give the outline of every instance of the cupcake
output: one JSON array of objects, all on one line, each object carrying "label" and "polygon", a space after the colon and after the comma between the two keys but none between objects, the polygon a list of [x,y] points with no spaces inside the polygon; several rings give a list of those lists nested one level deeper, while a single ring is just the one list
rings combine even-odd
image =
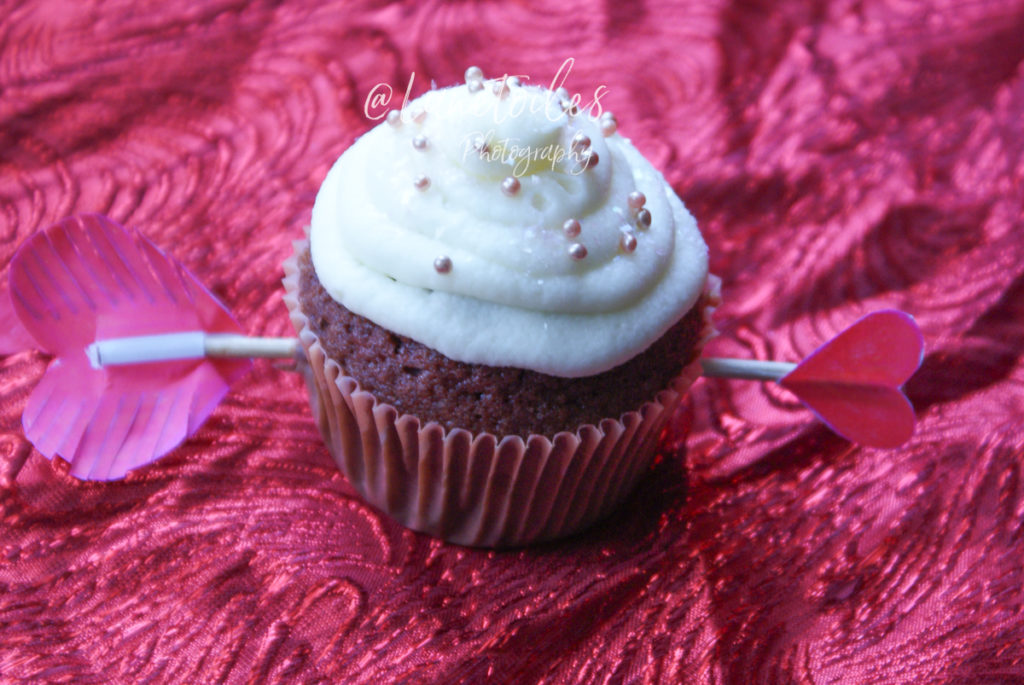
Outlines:
[{"label": "cupcake", "polygon": [[699,372],[697,358],[711,331],[708,315],[717,301],[716,280],[707,273],[707,250],[694,220],[661,175],[620,135],[610,114],[579,110],[560,93],[509,79],[487,81],[472,68],[464,85],[430,91],[358,139],[333,165],[317,195],[308,236],[285,265],[286,302],[307,355],[311,401],[319,429],[338,466],[365,499],[405,525],[460,544],[497,547],[521,545],[571,534],[606,516],[626,496],[653,459],[663,428]]}]

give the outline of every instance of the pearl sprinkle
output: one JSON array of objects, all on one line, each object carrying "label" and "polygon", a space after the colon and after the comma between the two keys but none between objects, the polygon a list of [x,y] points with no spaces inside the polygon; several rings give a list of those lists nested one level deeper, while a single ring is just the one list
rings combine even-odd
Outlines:
[{"label": "pearl sprinkle", "polygon": [[592,143],[589,137],[580,130],[572,139],[571,144],[571,149],[575,152],[579,152],[590,148]]},{"label": "pearl sprinkle", "polygon": [[573,217],[564,222],[562,229],[565,235],[571,238],[578,236],[581,231],[581,225],[579,221]]},{"label": "pearl sprinkle", "polygon": [[415,149],[422,151],[426,149],[428,145],[428,141],[426,137],[422,135],[416,135],[412,140],[412,144]]},{"label": "pearl sprinkle", "polygon": [[514,196],[520,191],[521,185],[519,180],[513,176],[508,176],[501,183],[501,189],[504,194],[510,196]]},{"label": "pearl sprinkle", "polygon": [[639,228],[646,229],[650,227],[652,219],[650,212],[645,207],[637,211],[637,224]]},{"label": "pearl sprinkle", "polygon": [[413,180],[413,184],[415,188],[422,191],[428,189],[430,186],[430,179],[425,175],[419,175]]},{"label": "pearl sprinkle", "polygon": [[628,196],[627,201],[630,208],[634,210],[638,210],[645,206],[646,200],[645,195],[639,191],[633,191]]},{"label": "pearl sprinkle", "polygon": [[451,272],[452,268],[452,260],[447,256],[440,256],[434,260],[433,265],[436,272],[440,274],[446,274]]},{"label": "pearl sprinkle", "polygon": [[470,66],[465,73],[465,78],[468,89],[470,93],[476,93],[481,91],[484,89],[483,76],[482,70],[476,66]]},{"label": "pearl sprinkle", "polygon": [[388,113],[386,119],[387,123],[393,127],[397,128],[401,126],[402,122],[401,112],[398,110],[393,110]]},{"label": "pearl sprinkle", "polygon": [[619,245],[620,250],[626,253],[630,253],[634,252],[637,246],[637,238],[631,233],[623,232],[620,238]]},{"label": "pearl sprinkle", "polygon": [[616,117],[609,111],[605,111],[600,118],[600,125],[602,133],[606,138],[612,135],[616,132],[618,123]]},{"label": "pearl sprinkle", "polygon": [[574,260],[579,261],[586,258],[588,253],[587,249],[582,243],[573,243],[568,250],[570,257]]},{"label": "pearl sprinkle", "polygon": [[474,138],[473,147],[481,157],[485,157],[490,154],[491,150],[484,137],[482,136],[478,136]]}]

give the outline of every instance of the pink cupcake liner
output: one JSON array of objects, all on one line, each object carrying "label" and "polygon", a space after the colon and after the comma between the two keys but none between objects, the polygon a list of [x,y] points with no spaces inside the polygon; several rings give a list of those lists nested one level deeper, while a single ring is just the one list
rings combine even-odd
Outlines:
[{"label": "pink cupcake liner", "polygon": [[[408,527],[466,546],[510,547],[563,537],[583,529],[610,513],[630,492],[654,459],[663,428],[701,371],[699,361],[693,361],[656,397],[634,411],[552,436],[503,436],[458,429],[447,431],[434,421],[423,424],[416,416],[404,414],[362,389],[356,379],[347,376],[338,362],[329,358],[298,305],[299,255],[306,249],[307,241],[295,242],[295,254],[285,262],[285,301],[305,352],[308,367],[304,368],[314,417],[327,447],[345,476],[366,501]],[[709,275],[707,290],[709,303],[698,351],[713,334],[710,316],[719,299],[720,280]]]}]

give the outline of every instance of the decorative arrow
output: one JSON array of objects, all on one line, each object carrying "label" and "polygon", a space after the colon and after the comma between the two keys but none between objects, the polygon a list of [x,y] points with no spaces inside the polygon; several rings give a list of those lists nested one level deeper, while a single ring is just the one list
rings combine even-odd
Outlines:
[{"label": "decorative arrow", "polygon": [[704,375],[775,381],[792,393],[836,433],[853,442],[868,446],[890,448],[900,446],[913,435],[915,420],[913,407],[900,389],[922,363],[924,350],[923,337],[914,319],[906,313],[895,310],[881,310],[866,315],[818,348],[798,364],[778,362],[707,358],[702,360]]},{"label": "decorative arrow", "polygon": [[130,232],[104,216],[84,215],[68,218],[28,238],[11,260],[9,302],[25,330],[40,348],[56,357],[30,396],[21,419],[25,435],[48,459],[58,454],[71,463],[71,473],[79,478],[106,480],[121,478],[130,470],[161,457],[195,432],[225,395],[230,384],[249,369],[252,361],[240,359],[191,359],[137,365],[95,367],[85,352],[94,340],[195,330],[239,334],[242,330],[230,313],[185,269],[136,232]]},{"label": "decorative arrow", "polygon": [[[28,238],[11,260],[9,298],[0,290],[0,355],[26,349],[28,340],[55,357],[29,399],[22,418],[26,437],[48,458],[59,455],[71,463],[71,473],[81,479],[120,479],[130,470],[163,456],[195,431],[225,395],[230,384],[249,369],[252,357],[293,358],[300,350],[296,339],[246,337],[232,315],[191,273],[136,232],[99,215],[81,215],[66,219]],[[825,344],[800,363],[711,358],[701,359],[704,376],[778,381],[842,437],[867,446],[896,447],[913,434],[914,412],[899,387],[916,371],[923,357],[923,338],[912,316],[888,309],[869,314]]]}]

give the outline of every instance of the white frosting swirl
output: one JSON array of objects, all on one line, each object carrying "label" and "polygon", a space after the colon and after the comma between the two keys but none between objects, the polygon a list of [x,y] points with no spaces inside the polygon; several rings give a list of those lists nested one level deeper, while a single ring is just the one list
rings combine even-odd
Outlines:
[{"label": "white frosting swirl", "polygon": [[[567,116],[558,106],[553,92],[517,85],[504,100],[492,94],[490,84],[477,94],[463,86],[429,92],[410,105],[400,126],[382,124],[361,137],[333,166],[319,191],[314,208],[310,235],[313,265],[323,286],[340,304],[383,327],[421,342],[456,361],[523,368],[564,377],[592,375],[609,369],[645,350],[695,304],[707,276],[707,251],[694,220],[660,174],[621,135],[603,136],[597,121],[585,115]],[[640,227],[626,200],[634,189],[644,193],[652,221],[649,228]],[[584,171],[570,142],[582,130],[599,162]],[[572,217],[580,222],[582,231],[575,239],[564,234],[563,223]],[[520,190],[511,196],[502,191],[502,180],[511,175],[519,180]],[[631,254],[619,247],[624,231],[636,236],[637,247]],[[433,263],[441,255],[451,258],[451,271],[439,274]],[[574,242],[585,246],[587,257],[576,260],[568,252]],[[413,185],[419,175],[430,179],[425,190]],[[418,149],[412,142],[421,135],[427,143]],[[427,112],[419,123],[410,114]],[[474,147],[486,142],[483,155]]]}]

